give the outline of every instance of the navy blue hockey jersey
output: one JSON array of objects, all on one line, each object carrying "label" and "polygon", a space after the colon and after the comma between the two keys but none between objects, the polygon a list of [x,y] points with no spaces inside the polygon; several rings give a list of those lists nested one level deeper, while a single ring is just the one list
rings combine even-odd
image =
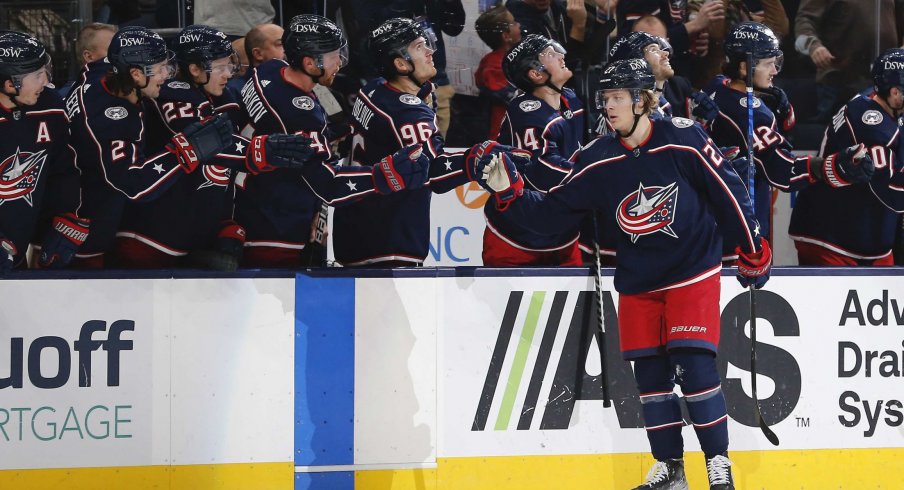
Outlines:
[{"label": "navy blue hockey jersey", "polygon": [[79,178],[73,160],[74,153],[70,145],[69,122],[65,112],[62,100],[56,92],[46,88],[41,93],[35,105],[10,110],[0,106],[0,183],[0,235],[13,242],[18,251],[14,259],[17,267],[22,265],[30,241],[35,237],[36,230],[43,205],[53,208],[52,213],[74,212],[78,204]]},{"label": "navy blue hockey jersey", "polygon": [[398,261],[419,264],[427,257],[429,243],[429,219],[431,192],[443,193],[469,181],[463,166],[465,157],[461,154],[444,152],[444,140],[437,129],[434,110],[415,95],[398,91],[381,78],[376,78],[360,90],[352,112],[354,131],[352,142],[351,164],[370,168],[382,159],[404,147],[421,143],[425,153],[431,160],[428,184],[423,188],[403,191],[386,196],[370,196],[349,206],[336,209],[334,220],[333,236],[336,259],[344,265],[362,265],[391,261]]},{"label": "navy blue hockey jersey", "polygon": [[[128,203],[117,236],[134,238],[169,255],[182,256],[192,250],[210,247],[224,221],[232,218],[234,194],[234,169],[243,169],[248,140],[235,135],[233,144],[216,157],[216,165],[203,165],[191,174],[181,178],[156,199],[149,202]],[[219,97],[209,97],[201,88],[179,80],[171,80],[161,87],[160,94],[156,99],[143,99],[143,106],[146,113],[146,147],[149,152],[162,151],[174,134],[184,131],[188,125],[217,112],[231,114],[236,128],[241,121],[237,104],[228,91]]]},{"label": "navy blue hockey jersey", "polygon": [[[510,102],[497,139],[500,143],[528,150],[532,153],[531,163],[524,168],[522,174],[528,187],[543,193],[559,184],[571,170],[573,162],[580,150],[584,127],[584,110],[580,101],[572,90],[565,88],[561,96],[561,107],[557,110],[541,99],[524,92]],[[496,208],[494,200],[488,200],[484,209],[488,230],[512,246],[524,250],[541,252],[561,249],[574,243],[580,230],[576,229],[553,235],[539,235],[512,222]]]},{"label": "navy blue hockey jersey", "polygon": [[127,200],[148,201],[160,195],[185,173],[174,154],[167,151],[146,154],[144,114],[141,106],[110,93],[102,81],[94,82],[88,81],[73,91],[66,100],[66,109],[71,122],[72,144],[76,151],[77,165],[81,172],[82,205],[78,213],[92,220],[88,238],[79,251],[79,257],[88,257],[110,251]]},{"label": "navy blue hockey jersey", "polygon": [[[756,172],[754,184],[757,217],[762,227],[762,235],[770,237],[771,207],[771,191],[770,186],[786,192],[799,190],[809,185],[808,157],[795,157],[791,152],[792,147],[780,132],[773,113],[759,98],[754,97],[753,107],[754,145],[754,158],[756,165]],[[735,90],[728,85],[729,81],[726,77],[719,75],[709,82],[702,92],[715,101],[719,108],[719,113],[709,129],[713,139],[720,147],[736,146],[740,148],[743,156],[747,154],[747,134],[748,122],[747,97],[746,93]]]},{"label": "navy blue hockey jersey", "polygon": [[236,220],[246,228],[247,236],[246,246],[266,245],[301,250],[310,238],[312,217],[320,210],[321,201],[336,206],[359,199],[374,192],[371,172],[337,168],[327,136],[327,116],[313,92],[307,92],[286,80],[283,73],[290,68],[283,60],[271,60],[255,68],[242,90],[242,103],[256,134],[289,133],[302,134],[313,139],[312,145],[317,151],[318,164],[306,165],[304,169],[280,169],[256,175],[239,174],[236,202]]},{"label": "navy blue hockey jersey", "polygon": [[799,192],[792,214],[789,230],[792,239],[819,245],[855,259],[875,259],[888,256],[894,243],[898,219],[904,211],[904,153],[901,147],[904,143],[901,133],[902,120],[891,115],[869,96],[859,95],[855,97],[833,117],[832,123],[827,127],[820,151],[822,157],[860,143],[866,145],[875,165],[875,173],[869,183],[852,185],[833,189],[820,181]]},{"label": "navy blue hockey jersey", "polygon": [[590,210],[598,210],[602,215],[612,217],[618,225],[617,249],[618,259],[615,275],[615,289],[621,293],[634,294],[685,285],[718,273],[721,268],[722,235],[730,237],[748,251],[755,251],[759,230],[747,193],[738,176],[701,128],[687,118],[666,118],[653,121],[650,135],[637,149],[628,149],[616,135],[605,135],[584,147],[571,173],[562,184],[545,195],[528,190],[523,197],[514,201],[505,212],[515,221],[540,233],[550,233],[577,226]]}]

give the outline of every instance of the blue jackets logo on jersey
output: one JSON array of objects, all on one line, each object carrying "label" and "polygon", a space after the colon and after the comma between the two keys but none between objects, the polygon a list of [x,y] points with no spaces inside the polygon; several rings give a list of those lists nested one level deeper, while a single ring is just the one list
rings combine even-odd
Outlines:
[{"label": "blue jackets logo on jersey", "polygon": [[[761,106],[761,101],[758,97],[753,97],[753,108],[757,108]],[[739,102],[742,107],[746,108],[747,106],[747,100],[746,96],[739,98]]]},{"label": "blue jackets logo on jersey", "polygon": [[126,118],[128,114],[127,110],[123,107],[119,106],[107,108],[104,112],[105,116],[113,120],[120,120]]},{"label": "blue jackets logo on jersey", "polygon": [[541,107],[541,103],[536,100],[527,100],[520,103],[519,107],[522,111],[527,112],[535,111]]},{"label": "blue jackets logo on jersey", "polygon": [[883,115],[879,111],[873,110],[867,110],[862,117],[862,122],[867,125],[876,125],[880,124],[883,120]]},{"label": "blue jackets logo on jersey", "polygon": [[24,199],[29,206],[33,206],[32,193],[39,180],[41,172],[47,157],[44,149],[34,153],[22,152],[17,148],[16,153],[0,162],[0,206],[7,201],[19,199]]},{"label": "blue jackets logo on jersey", "polygon": [[671,225],[674,220],[678,188],[676,182],[664,187],[645,187],[640,183],[637,191],[630,194],[620,202],[617,212],[617,221],[621,229],[631,236],[632,243],[636,242],[639,236],[650,234],[660,231],[677,239],[675,232],[671,229]]},{"label": "blue jackets logo on jersey", "polygon": [[402,94],[399,98],[400,102],[410,105],[420,105],[423,101],[416,96],[411,94]]},{"label": "blue jackets logo on jersey", "polygon": [[212,186],[219,186],[224,187],[230,184],[231,171],[227,168],[213,165],[205,165],[203,168],[203,175],[205,178],[205,182],[198,187],[198,190]]},{"label": "blue jackets logo on jersey", "polygon": [[315,105],[313,99],[307,96],[300,96],[296,97],[292,100],[292,104],[297,108],[304,110],[312,110]]}]

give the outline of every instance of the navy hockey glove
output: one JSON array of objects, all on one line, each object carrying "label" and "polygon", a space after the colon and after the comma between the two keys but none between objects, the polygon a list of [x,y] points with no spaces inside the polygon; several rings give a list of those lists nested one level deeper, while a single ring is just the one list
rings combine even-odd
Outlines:
[{"label": "navy hockey glove", "polygon": [[707,125],[711,125],[718,115],[719,111],[719,108],[715,101],[702,92],[695,92],[690,95],[692,106],[691,112],[693,116],[699,119]]},{"label": "navy hockey glove", "polygon": [[775,115],[776,119],[781,125],[784,131],[790,131],[794,126],[796,121],[793,108],[784,90],[776,86],[767,89],[759,90],[759,96]]},{"label": "navy hockey glove", "polygon": [[483,169],[492,159],[494,155],[504,152],[510,154],[510,159],[520,171],[530,163],[532,154],[528,151],[501,144],[491,140],[488,140],[470,148],[465,157],[465,168],[469,180],[474,181],[478,181],[482,174]]},{"label": "navy hockey glove", "polygon": [[15,256],[17,253],[17,248],[13,242],[0,235],[0,274],[11,271],[15,265]]},{"label": "navy hockey glove", "polygon": [[811,157],[808,163],[810,176],[812,181],[822,181],[833,188],[845,187],[854,184],[866,183],[871,179],[875,171],[874,163],[863,143],[844,149],[823,159],[816,157]]},{"label": "navy hockey glove", "polygon": [[382,195],[386,195],[406,189],[416,189],[421,187],[427,182],[429,175],[430,158],[423,154],[421,143],[401,148],[393,155],[385,157],[373,167],[372,175],[376,191]]},{"label": "navy hockey glove", "polygon": [[521,177],[515,165],[506,153],[499,153],[488,164],[483,167],[479,184],[494,195],[496,208],[503,211],[516,199],[524,194],[524,181]]},{"label": "navy hockey glove", "polygon": [[768,241],[760,237],[760,251],[755,253],[744,253],[740,247],[736,247],[736,252],[738,256],[737,263],[737,278],[742,287],[748,288],[751,284],[757,289],[762,288],[769,279],[772,260],[772,253]]},{"label": "navy hockey glove", "polygon": [[255,175],[261,172],[271,171],[280,168],[302,168],[315,155],[316,151],[311,145],[313,139],[300,134],[277,134],[254,136],[251,141],[250,147],[246,155],[246,166],[249,172]]},{"label": "navy hockey glove", "polygon": [[232,143],[233,133],[233,125],[230,119],[224,115],[218,115],[190,124],[184,131],[173,136],[170,143],[166,145],[166,149],[177,156],[180,165],[186,173],[192,173],[199,165],[208,163],[213,157]]},{"label": "navy hockey glove", "polygon": [[88,237],[89,232],[90,220],[86,218],[81,218],[72,213],[67,213],[54,217],[51,224],[51,230],[43,242],[39,262],[40,268],[61,268],[66,266],[70,263],[78,249]]}]

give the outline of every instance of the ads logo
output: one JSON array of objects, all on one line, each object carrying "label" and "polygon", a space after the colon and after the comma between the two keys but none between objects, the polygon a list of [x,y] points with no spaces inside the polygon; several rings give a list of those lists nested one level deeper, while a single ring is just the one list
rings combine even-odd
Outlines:
[{"label": "ads logo", "polygon": [[[598,359],[599,339],[595,295],[593,291],[579,291],[573,311],[565,312],[569,291],[534,291],[525,302],[525,291],[512,291],[509,296],[472,425],[471,431],[506,430],[514,426],[519,430],[552,430],[569,428],[576,400],[602,400],[602,384],[598,367],[587,366],[592,351]],[[754,401],[742,389],[741,379],[726,377],[729,362],[744,372],[749,379],[750,339],[744,331],[749,310],[749,300],[746,291],[732,299],[722,312],[719,369],[730,416],[739,423],[755,428]],[[606,292],[603,299],[607,332],[605,357],[608,371],[609,389],[620,428],[642,428],[641,407],[630,364],[622,360],[618,347],[617,314],[611,293]],[[771,426],[788,417],[799,401],[801,390],[801,378],[799,366],[791,354],[775,346],[758,342],[758,374],[771,378],[775,384],[775,393],[761,402],[764,417]],[[758,318],[772,324],[776,336],[799,336],[799,325],[795,312],[781,296],[767,290],[758,293]],[[528,365],[527,345],[539,345],[533,365]],[[559,331],[566,331],[561,353],[553,349]],[[551,377],[548,393],[541,393],[546,377]],[[539,318],[548,301],[548,317]],[[519,393],[524,393],[523,403],[516,408]],[[490,413],[497,414],[495,420],[490,420]],[[503,366],[508,366],[508,372],[503,372]]]},{"label": "ads logo", "polygon": [[[105,355],[107,368],[106,379],[106,386],[120,386],[120,358],[123,351],[133,350],[133,341],[121,338],[124,332],[135,330],[134,320],[119,320],[112,323],[107,332],[107,323],[100,320],[91,320],[82,325],[78,339],[71,341],[65,338],[53,336],[45,336],[34,338],[26,348],[23,336],[10,338],[8,363],[9,369],[7,377],[0,377],[0,390],[8,388],[16,389],[21,388],[26,377],[34,387],[45,389],[61,388],[69,382],[73,369],[78,372],[78,387],[92,387],[92,360],[95,355]],[[48,359],[56,355],[57,362],[44,362],[42,367],[42,358]],[[55,366],[56,372],[45,372],[48,366]],[[75,365],[73,365],[73,350],[75,354]],[[99,349],[105,352],[95,354]]]},{"label": "ads logo", "polygon": [[460,203],[468,209],[482,209],[490,196],[485,190],[481,188],[477,182],[473,181],[455,188],[456,195]]}]

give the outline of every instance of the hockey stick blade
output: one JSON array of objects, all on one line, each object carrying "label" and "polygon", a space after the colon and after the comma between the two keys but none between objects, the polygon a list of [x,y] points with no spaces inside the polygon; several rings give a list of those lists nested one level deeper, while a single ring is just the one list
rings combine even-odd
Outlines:
[{"label": "hockey stick blade", "polygon": [[757,391],[756,350],[756,315],[755,288],[753,284],[749,284],[750,318],[751,357],[750,360],[752,397],[754,402],[756,418],[760,429],[769,442],[775,446],[779,446],[779,439],[764,420],[760,406]]}]

